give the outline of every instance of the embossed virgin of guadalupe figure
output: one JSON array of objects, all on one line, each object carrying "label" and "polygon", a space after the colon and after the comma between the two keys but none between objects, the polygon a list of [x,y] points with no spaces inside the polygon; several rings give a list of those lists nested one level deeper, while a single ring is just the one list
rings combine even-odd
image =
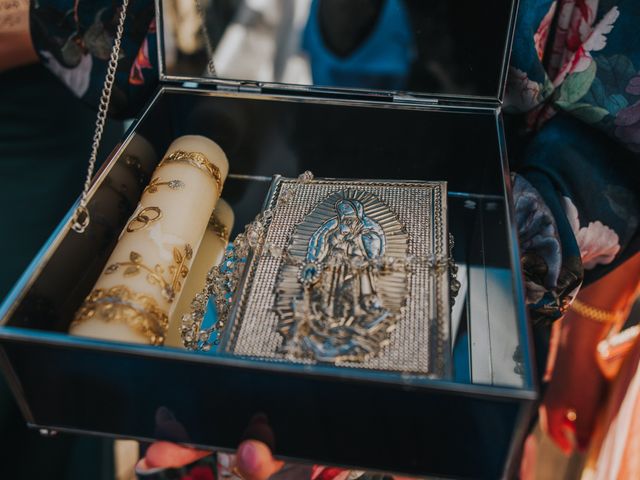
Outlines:
[{"label": "embossed virgin of guadalupe figure", "polygon": [[324,319],[331,327],[342,326],[358,326],[370,328],[385,318],[386,314],[381,305],[376,286],[376,274],[370,262],[383,257],[385,249],[385,236],[382,227],[376,222],[365,215],[363,205],[355,199],[344,199],[337,202],[336,207],[337,216],[326,221],[310,238],[306,259],[307,263],[323,265],[321,284],[319,288],[315,288],[311,298],[313,310],[317,312],[322,311]]},{"label": "embossed virgin of guadalupe figure", "polygon": [[298,275],[304,289],[303,298],[296,302],[294,311],[299,323],[294,334],[294,345],[302,341],[318,360],[333,361],[340,359],[359,360],[380,348],[375,331],[391,313],[383,307],[377,286],[377,279],[380,269],[374,261],[382,259],[385,252],[386,240],[384,231],[380,224],[366,215],[362,203],[355,199],[341,199],[335,203],[336,216],[325,221],[310,237],[304,265]]},{"label": "embossed virgin of guadalupe figure", "polygon": [[408,246],[408,234],[393,211],[373,193],[350,189],[330,194],[314,207],[297,226],[287,248],[292,261],[283,263],[279,272],[275,306],[279,318],[278,331],[284,338],[279,351],[290,357],[328,362],[362,362],[377,355],[390,339],[390,335],[400,317],[408,293],[407,270],[392,268],[393,258],[406,258]]}]

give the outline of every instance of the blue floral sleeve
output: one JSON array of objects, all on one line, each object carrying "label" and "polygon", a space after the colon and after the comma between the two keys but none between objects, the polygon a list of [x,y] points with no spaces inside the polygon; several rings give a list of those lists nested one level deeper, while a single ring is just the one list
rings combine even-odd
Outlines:
[{"label": "blue floral sleeve", "polygon": [[523,254],[522,261],[527,287],[527,299],[534,321],[548,322],[560,317],[581,285],[597,279],[638,251],[638,186],[640,138],[640,37],[638,30],[640,3],[634,0],[521,0],[505,100],[505,110],[520,119],[510,133],[516,146],[511,152],[512,166],[520,175],[514,187],[516,211]]},{"label": "blue floral sleeve", "polygon": [[633,152],[640,153],[640,35],[637,30],[640,19],[640,4],[635,0],[522,0],[511,64],[506,105],[508,110],[526,113],[528,128],[535,130],[559,112],[564,112],[586,124],[605,132]]}]

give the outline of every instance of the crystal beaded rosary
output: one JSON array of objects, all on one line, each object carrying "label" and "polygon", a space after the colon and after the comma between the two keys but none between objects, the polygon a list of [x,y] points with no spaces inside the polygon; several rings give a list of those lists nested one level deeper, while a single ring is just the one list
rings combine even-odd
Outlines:
[{"label": "crystal beaded rosary", "polygon": [[[244,232],[237,235],[232,244],[225,249],[224,256],[220,264],[213,267],[208,272],[205,285],[201,292],[196,295],[191,305],[192,311],[182,316],[180,331],[183,344],[186,349],[208,351],[220,342],[220,333],[225,327],[232,306],[233,294],[236,290],[248,259],[250,253],[255,250],[261,242],[267,225],[271,218],[272,210],[265,210],[246,226]],[[202,324],[209,300],[214,295],[217,320],[213,325],[207,328],[202,328]],[[298,183],[305,183],[314,179],[313,175],[310,171],[306,171],[297,178]],[[283,253],[269,245],[264,245],[267,254],[278,257]],[[285,203],[289,202],[293,196],[282,197],[281,201]],[[296,194],[291,190],[291,195]]]}]

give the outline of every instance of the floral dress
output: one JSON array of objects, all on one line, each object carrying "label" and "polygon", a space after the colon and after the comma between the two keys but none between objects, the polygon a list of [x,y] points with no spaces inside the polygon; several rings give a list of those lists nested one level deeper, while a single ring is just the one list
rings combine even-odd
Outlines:
[{"label": "floral dress", "polygon": [[[582,284],[596,280],[638,251],[640,144],[640,6],[639,0],[521,0],[504,106],[513,179],[513,193],[526,287],[526,298],[532,318],[540,373],[544,370],[550,323],[561,316]],[[120,1],[38,0],[32,2],[32,29],[35,46],[42,60],[74,93],[95,107],[98,103],[113,39]],[[149,98],[158,80],[153,0],[134,0],[129,7],[121,56],[110,108],[112,116],[133,116]],[[163,472],[170,478],[210,478],[192,465],[178,473]]]},{"label": "floral dress", "polygon": [[640,19],[640,3],[634,0],[521,0],[505,100],[509,132],[511,167],[517,174],[514,184],[514,197],[529,310],[533,321],[539,371],[543,373],[549,335],[548,323],[560,317],[566,309],[580,286],[595,281],[638,251],[640,146],[640,35],[637,26]]},{"label": "floral dress", "polygon": [[[564,0],[560,1],[524,0],[521,4],[507,87],[506,112],[524,112],[523,127],[529,134],[519,159],[514,166],[539,191],[554,215],[565,269],[560,269],[560,280],[551,254],[542,255],[549,267],[545,279],[528,276],[528,300],[536,306],[550,288],[556,292],[577,286],[566,277],[571,269],[579,279],[583,267],[587,281],[591,281],[605,274],[619,261],[637,251],[638,204],[636,175],[640,141],[640,38],[637,27],[640,16],[640,5],[635,1]],[[532,242],[528,239],[522,243],[525,254]]]}]

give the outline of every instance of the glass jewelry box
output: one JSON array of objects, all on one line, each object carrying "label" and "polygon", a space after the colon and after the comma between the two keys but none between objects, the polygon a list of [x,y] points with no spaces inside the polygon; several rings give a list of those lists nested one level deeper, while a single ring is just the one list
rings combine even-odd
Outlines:
[{"label": "glass jewelry box", "polygon": [[[266,439],[253,427],[255,417],[268,424],[268,440],[277,456],[287,459],[417,475],[464,478],[510,477],[515,470],[518,446],[526,431],[537,393],[510,192],[510,178],[504,140],[501,107],[517,2],[512,0],[493,1],[491,8],[474,1],[387,1],[363,46],[345,57],[330,56],[318,41],[320,27],[313,25],[318,1],[210,1],[201,16],[209,41],[189,51],[172,2],[158,0],[158,16],[161,86],[97,175],[90,194],[91,224],[83,235],[70,230],[73,210],[60,224],[0,308],[0,363],[28,424],[44,433],[56,431],[150,440],[165,439],[195,446],[231,450],[246,436]],[[305,362],[273,361],[224,349],[208,352],[90,339],[66,334],[74,315],[96,281],[162,155],[175,137],[188,134],[205,135],[218,143],[229,157],[230,171],[222,194],[236,215],[231,239],[260,213],[276,175],[293,178],[310,169],[316,176],[352,181],[445,181],[448,228],[455,241],[453,252],[460,289],[450,314],[439,317],[447,326],[446,367],[441,372],[397,371]],[[401,51],[414,52],[390,70],[375,70]],[[387,34],[399,45],[384,41],[374,48],[366,43],[385,40]]]}]

